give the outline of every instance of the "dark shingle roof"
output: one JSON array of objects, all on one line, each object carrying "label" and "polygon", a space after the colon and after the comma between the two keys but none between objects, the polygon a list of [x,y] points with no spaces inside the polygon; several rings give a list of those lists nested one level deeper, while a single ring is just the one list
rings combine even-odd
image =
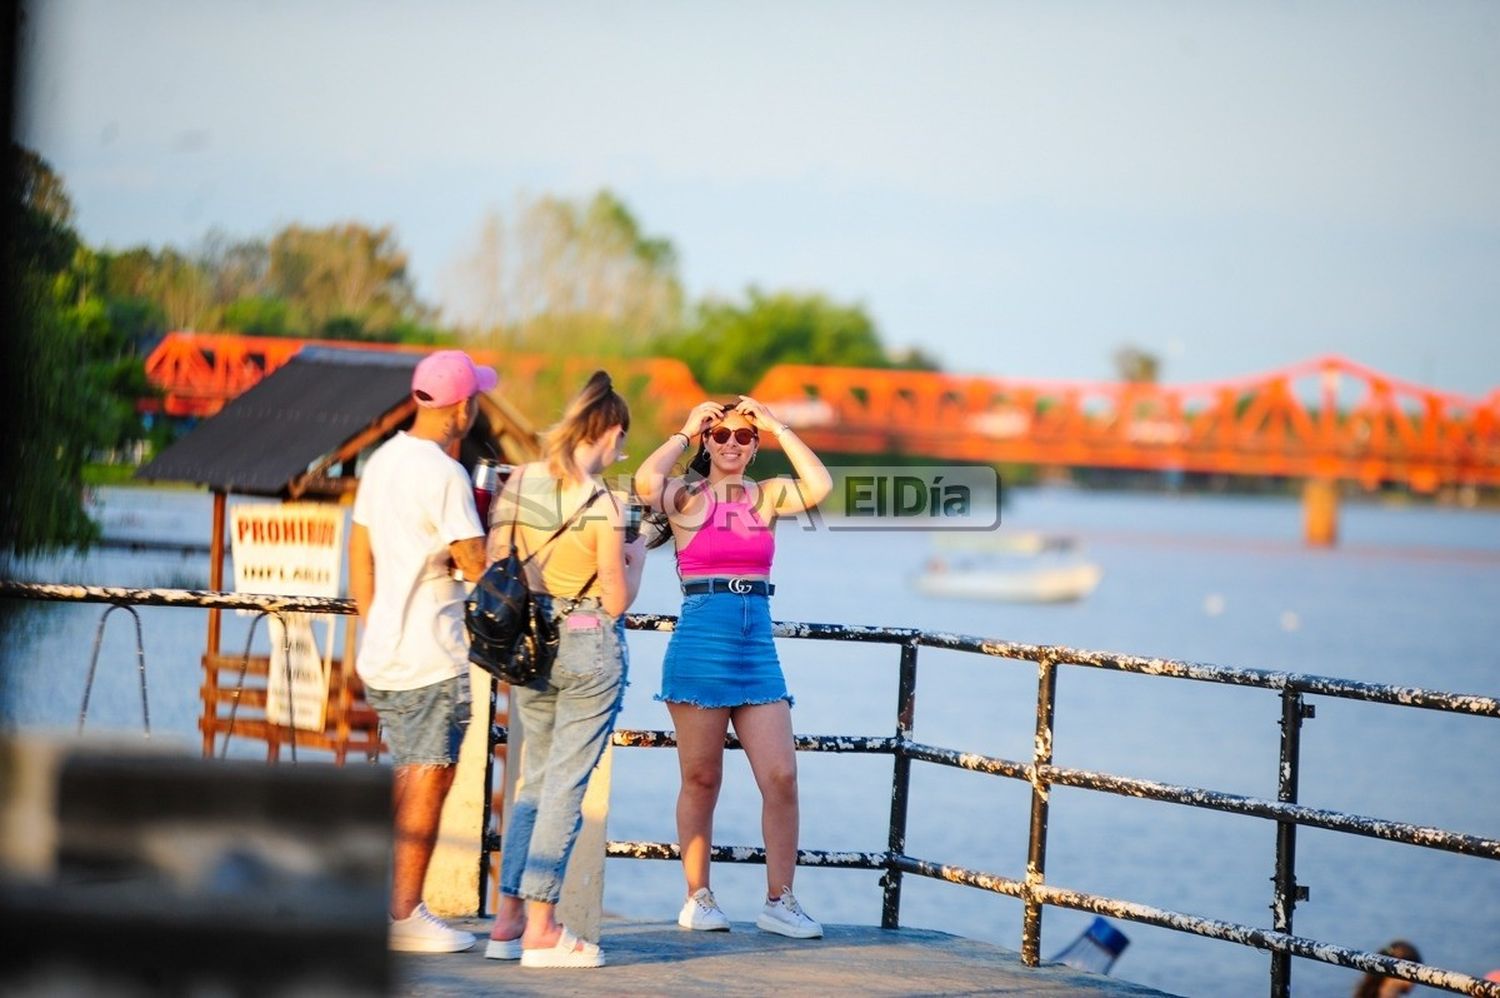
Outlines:
[{"label": "dark shingle roof", "polygon": [[412,371],[422,355],[309,347],[182,437],[136,473],[140,479],[198,482],[219,491],[268,496],[284,495],[293,480],[409,399]]}]

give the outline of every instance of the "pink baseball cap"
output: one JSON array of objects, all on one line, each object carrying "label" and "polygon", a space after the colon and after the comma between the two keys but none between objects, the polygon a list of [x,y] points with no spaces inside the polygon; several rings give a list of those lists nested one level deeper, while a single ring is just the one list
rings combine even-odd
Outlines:
[{"label": "pink baseball cap", "polygon": [[498,374],[493,368],[475,365],[465,352],[458,350],[442,350],[425,357],[415,368],[412,380],[412,392],[420,406],[428,408],[441,408],[466,400],[479,392],[492,390],[498,382]]}]

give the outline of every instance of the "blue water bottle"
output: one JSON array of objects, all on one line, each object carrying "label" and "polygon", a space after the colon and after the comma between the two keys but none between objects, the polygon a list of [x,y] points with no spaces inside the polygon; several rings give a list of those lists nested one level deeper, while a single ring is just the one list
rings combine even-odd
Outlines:
[{"label": "blue water bottle", "polygon": [[1107,974],[1115,961],[1129,944],[1128,938],[1103,917],[1096,917],[1083,933],[1054,957],[1052,960],[1090,973]]}]

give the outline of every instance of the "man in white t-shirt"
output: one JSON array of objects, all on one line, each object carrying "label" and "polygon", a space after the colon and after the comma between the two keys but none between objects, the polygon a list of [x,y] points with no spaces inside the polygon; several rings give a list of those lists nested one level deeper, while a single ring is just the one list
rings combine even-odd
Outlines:
[{"label": "man in white t-shirt", "polygon": [[391,949],[415,952],[455,952],[471,948],[475,936],[453,929],[426,908],[421,891],[437,835],[442,806],[453,780],[460,744],[469,719],[468,646],[463,614],[464,588],[450,575],[450,557],[467,579],[478,579],[485,567],[485,534],[474,505],[469,477],[448,452],[472,428],[478,412],[478,393],[495,388],[498,378],[493,368],[476,366],[463,351],[445,350],[423,358],[414,371],[411,390],[417,405],[414,424],[379,447],[364,465],[354,506],[350,546],[350,586],[363,630],[356,664],[369,702],[380,717],[395,765],[395,832],[390,939]]}]

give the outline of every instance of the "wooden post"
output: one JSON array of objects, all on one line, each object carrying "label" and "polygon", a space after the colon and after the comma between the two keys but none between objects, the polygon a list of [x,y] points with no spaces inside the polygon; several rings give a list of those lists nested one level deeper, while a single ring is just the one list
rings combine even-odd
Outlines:
[{"label": "wooden post", "polygon": [[1335,545],[1337,540],[1339,495],[1337,481],[1327,478],[1309,478],[1304,483],[1303,498],[1305,541],[1308,545],[1318,547],[1330,547]]},{"label": "wooden post", "polygon": [[[332,666],[330,701],[333,716],[335,764],[342,766],[347,758],[348,744],[351,734],[350,715],[353,699],[350,678],[353,674],[357,648],[358,616],[343,617],[344,639],[342,655]],[[353,492],[345,492],[340,499],[339,504],[342,509],[352,508]],[[352,462],[345,462],[341,469],[343,478],[352,478]],[[347,555],[347,537],[344,550]],[[347,595],[347,583],[343,588]]]},{"label": "wooden post", "polygon": [[489,748],[489,732],[486,725],[492,680],[488,673],[469,665],[472,702],[472,716],[461,747],[454,782],[442,809],[438,840],[431,859],[424,886],[424,898],[433,912],[450,917],[475,916],[479,912],[480,874],[484,828],[484,796],[488,791],[485,781]]},{"label": "wooden post", "polygon": [[[208,613],[207,646],[204,662],[203,714],[201,724],[203,740],[203,756],[213,757],[217,726],[218,700],[218,668],[216,660],[220,652],[221,636],[219,609],[210,609]],[[213,494],[212,533],[210,548],[210,568],[209,588],[214,591],[223,591],[224,538],[226,513],[226,493],[215,490]]]},{"label": "wooden post", "polygon": [[335,745],[335,763],[342,766],[346,761],[351,731],[350,715],[353,704],[353,694],[351,682],[357,649],[358,617],[346,617],[343,622],[345,637],[342,657],[333,665],[332,706],[334,713]]}]

